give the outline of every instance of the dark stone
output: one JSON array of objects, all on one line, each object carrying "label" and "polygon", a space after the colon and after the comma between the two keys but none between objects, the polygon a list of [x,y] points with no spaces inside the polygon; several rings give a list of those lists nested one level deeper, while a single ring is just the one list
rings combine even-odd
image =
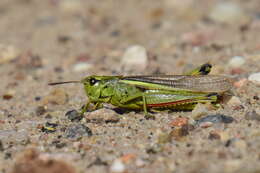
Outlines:
[{"label": "dark stone", "polygon": [[65,136],[66,138],[75,139],[81,138],[85,136],[92,136],[92,132],[90,128],[89,128],[83,124],[73,124],[68,127],[67,128],[65,131]]},{"label": "dark stone", "polygon": [[71,110],[67,112],[66,112],[65,116],[71,121],[73,122],[74,121],[78,122],[79,121],[83,118],[83,115],[82,115],[77,111],[73,109],[74,110]]},{"label": "dark stone", "polygon": [[216,123],[232,123],[234,120],[234,118],[232,117],[220,114],[215,114],[217,115],[209,115],[198,120],[196,122],[197,125],[201,123],[207,122]]},{"label": "dark stone", "polygon": [[39,116],[40,116],[47,112],[46,108],[43,106],[38,106],[35,111],[36,115]]},{"label": "dark stone", "polygon": [[257,111],[254,110],[252,111],[250,111],[245,114],[245,119],[248,120],[255,120],[260,121],[260,115],[255,112]]},{"label": "dark stone", "polygon": [[104,161],[103,161],[98,157],[97,156],[96,160],[91,163],[86,167],[89,168],[93,166],[108,166],[108,163]]}]

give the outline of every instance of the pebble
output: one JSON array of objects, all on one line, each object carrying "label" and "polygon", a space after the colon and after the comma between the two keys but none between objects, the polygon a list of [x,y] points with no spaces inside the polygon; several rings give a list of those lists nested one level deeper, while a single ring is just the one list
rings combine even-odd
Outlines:
[{"label": "pebble", "polygon": [[50,94],[46,96],[42,99],[42,104],[44,104],[45,105],[50,103],[51,104],[55,104],[60,105],[65,104],[68,100],[68,94],[64,91],[66,90],[59,88],[55,88],[57,89],[52,90]]},{"label": "pebble", "polygon": [[244,57],[242,56],[235,56],[231,58],[228,64],[230,67],[235,68],[242,67],[240,66],[244,65],[246,61]]},{"label": "pebble", "polygon": [[81,63],[77,63],[73,65],[73,71],[77,72],[81,72],[86,71],[93,67],[93,65],[85,62],[79,62]]},{"label": "pebble", "polygon": [[95,111],[88,113],[86,117],[85,117],[87,122],[98,123],[115,123],[120,121],[120,117],[112,110],[103,108],[101,109],[99,109]]},{"label": "pebble", "polygon": [[147,53],[145,48],[139,45],[134,45],[130,47],[129,46],[125,52],[121,61],[121,65],[120,65],[123,70],[128,71],[144,71],[147,66],[148,62],[148,58]]},{"label": "pebble", "polygon": [[200,119],[197,120],[196,123],[198,125],[205,122],[218,123],[232,123],[234,120],[234,118],[232,117],[220,114],[215,114],[217,115],[209,115]]},{"label": "pebble", "polygon": [[260,72],[255,73],[251,74],[248,78],[248,80],[256,84],[260,85]]},{"label": "pebble", "polygon": [[81,12],[82,8],[82,4],[80,0],[64,0],[60,2],[59,6],[61,11],[63,11],[65,13],[72,14],[76,14],[80,12]]},{"label": "pebble", "polygon": [[217,140],[221,139],[221,137],[218,131],[214,130],[213,130],[209,133],[209,137],[207,137],[211,140],[213,140],[217,139]]},{"label": "pebble", "polygon": [[36,116],[40,116],[46,113],[47,111],[47,107],[45,106],[37,106],[35,112]]},{"label": "pebble", "polygon": [[144,167],[146,163],[145,162],[145,161],[139,158],[137,158],[135,162],[135,165],[138,167]]},{"label": "pebble", "polygon": [[228,100],[227,105],[228,105],[232,107],[236,107],[241,105],[242,104],[239,98],[235,96],[233,96]]},{"label": "pebble", "polygon": [[234,82],[233,86],[234,84],[234,87],[238,88],[242,88],[241,87],[247,84],[248,80],[245,78],[243,78],[238,81]]},{"label": "pebble", "polygon": [[2,97],[4,100],[9,100],[13,98],[15,96],[16,92],[15,90],[9,90],[7,91],[6,91]]},{"label": "pebble", "polygon": [[4,45],[0,44],[0,64],[8,63],[9,62],[17,58],[19,54],[18,50],[14,47],[10,45]]},{"label": "pebble", "polygon": [[121,173],[125,171],[125,168],[126,170],[124,163],[120,160],[122,159],[118,159],[114,160],[110,168],[110,171],[114,173]]},{"label": "pebble", "polygon": [[248,15],[246,14],[245,13],[241,7],[234,3],[230,2],[224,2],[224,1],[215,5],[209,15],[209,18],[217,22],[231,24],[246,24],[250,19]]},{"label": "pebble", "polygon": [[18,68],[29,69],[35,69],[43,67],[43,63],[42,59],[39,55],[35,54],[30,51],[26,51],[19,55],[19,59],[17,59],[16,64],[16,65]]},{"label": "pebble", "polygon": [[170,126],[177,127],[181,127],[188,124],[189,119],[185,117],[180,117],[176,118],[172,121],[170,122]]},{"label": "pebble", "polygon": [[254,110],[252,111],[250,111],[245,114],[245,119],[248,120],[255,120],[260,121],[260,115]]},{"label": "pebble", "polygon": [[89,128],[83,124],[74,124],[70,125],[70,126],[66,128],[65,133],[65,137],[67,138],[74,139],[78,139],[86,136],[90,137],[88,136],[92,136],[92,132],[90,128]]},{"label": "pebble", "polygon": [[[179,128],[175,128],[171,131],[169,135],[170,135],[170,137],[177,141],[181,141],[185,139],[183,138],[189,134],[189,126],[187,125],[185,126],[183,126]],[[169,143],[169,140],[168,141]]]},{"label": "pebble", "polygon": [[192,111],[192,118],[195,119],[195,120],[207,115],[209,110],[208,109],[207,105],[199,103],[198,103]]},{"label": "pebble", "polygon": [[76,122],[80,121],[83,117],[77,110],[73,109],[74,110],[71,110],[67,112],[66,112],[65,116],[71,121],[73,122],[76,121]]}]

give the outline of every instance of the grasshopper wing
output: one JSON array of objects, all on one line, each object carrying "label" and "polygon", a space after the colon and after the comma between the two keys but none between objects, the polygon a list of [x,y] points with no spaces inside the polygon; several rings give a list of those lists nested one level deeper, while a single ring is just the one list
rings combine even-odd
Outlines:
[{"label": "grasshopper wing", "polygon": [[215,75],[194,75],[196,76],[188,75],[155,75],[153,76],[126,76],[121,78],[120,81],[121,82],[128,84],[134,85],[141,88],[146,89],[167,90],[178,91],[182,90],[194,92],[215,92],[219,93],[224,92],[230,90],[232,86],[231,79],[227,77],[223,76]]}]

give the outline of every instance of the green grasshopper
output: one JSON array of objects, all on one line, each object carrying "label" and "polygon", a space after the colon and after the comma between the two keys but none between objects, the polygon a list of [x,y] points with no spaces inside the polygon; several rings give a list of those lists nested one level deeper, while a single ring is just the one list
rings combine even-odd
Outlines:
[{"label": "green grasshopper", "polygon": [[192,110],[197,103],[208,103],[216,104],[222,94],[230,90],[232,86],[231,80],[227,77],[216,75],[207,75],[210,71],[212,66],[209,64],[204,64],[199,67],[184,75],[161,75],[139,76],[96,76],[94,75],[86,77],[80,81],[72,81],[52,83],[48,85],[54,85],[68,83],[83,83],[88,100],[87,104],[84,107],[81,112],[83,114],[88,110],[91,103],[95,104],[94,109],[95,110],[102,107],[103,103],[109,103],[117,107],[121,108],[139,110],[143,110],[146,116],[148,115],[148,111],[159,111],[163,109],[184,110]]}]

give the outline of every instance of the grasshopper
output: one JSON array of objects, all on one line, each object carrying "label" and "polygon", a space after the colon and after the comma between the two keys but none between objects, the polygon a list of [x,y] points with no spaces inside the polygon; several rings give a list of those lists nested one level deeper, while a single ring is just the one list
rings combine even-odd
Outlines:
[{"label": "grasshopper", "polygon": [[83,114],[88,110],[91,103],[94,104],[94,110],[102,107],[103,103],[109,103],[117,107],[128,109],[143,110],[145,115],[148,116],[148,111],[159,111],[164,109],[183,110],[192,110],[197,103],[208,103],[217,104],[222,94],[230,90],[232,86],[230,78],[218,75],[208,75],[212,66],[209,64],[204,64],[184,75],[161,75],[139,76],[98,76],[92,75],[86,77],[80,81],[69,81],[65,82],[49,83],[49,85],[54,85],[68,83],[82,83],[89,101],[87,103],[83,108],[81,112]]}]

